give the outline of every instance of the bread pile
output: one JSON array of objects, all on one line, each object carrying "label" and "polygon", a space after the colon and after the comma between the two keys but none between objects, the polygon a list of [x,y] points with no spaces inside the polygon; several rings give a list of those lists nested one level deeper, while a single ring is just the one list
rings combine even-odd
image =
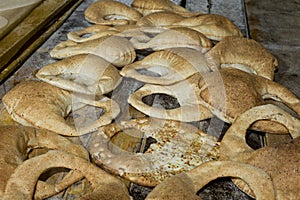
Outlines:
[{"label": "bread pile", "polygon": [[[195,193],[212,180],[222,177],[230,177],[246,193],[258,199],[292,199],[299,196],[300,160],[299,136],[300,132],[300,99],[286,88],[274,81],[274,74],[279,66],[276,58],[255,40],[245,38],[237,27],[229,19],[220,15],[191,12],[169,0],[134,0],[130,6],[112,0],[101,0],[93,3],[84,11],[84,18],[92,25],[84,29],[68,33],[68,39],[58,44],[48,53],[57,61],[44,66],[36,73],[36,79],[23,81],[9,91],[2,100],[9,115],[14,121],[0,127],[2,133],[0,147],[1,155],[0,166],[1,174],[5,174],[0,180],[0,199],[22,199],[45,198],[56,195],[80,180],[87,182],[88,188],[76,195],[82,199],[131,199],[127,184],[132,183],[155,188],[145,199],[201,199]],[[248,129],[275,134],[290,134],[292,138],[291,143],[265,147],[255,150],[248,146],[245,135]],[[222,139],[212,136],[192,124],[213,118],[214,116],[231,125]],[[61,180],[49,172],[54,168],[72,169]],[[269,104],[269,98],[285,104],[289,111],[275,105]],[[122,89],[126,81],[140,84],[137,88]],[[36,156],[32,156],[32,149],[45,148],[43,152]],[[121,102],[116,98],[117,94],[129,94]],[[166,96],[165,106],[159,98]]]}]

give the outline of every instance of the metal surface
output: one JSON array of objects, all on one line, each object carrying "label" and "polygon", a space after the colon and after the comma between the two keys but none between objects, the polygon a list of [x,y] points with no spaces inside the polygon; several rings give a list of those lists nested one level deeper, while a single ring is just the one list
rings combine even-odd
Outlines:
[{"label": "metal surface", "polygon": [[[19,67],[18,62],[16,66],[10,63],[14,61],[14,59],[20,58],[21,54],[24,59],[28,54],[23,54],[23,51],[32,52],[37,49],[30,45],[33,43],[42,42],[45,40],[37,39],[39,35],[43,35],[47,29],[44,27],[50,26],[53,21],[60,17],[64,13],[71,9],[74,3],[77,4],[81,1],[67,0],[54,0],[56,1],[48,0],[44,1],[34,9],[32,10],[30,14],[23,19],[20,23],[0,41],[0,81],[1,83],[9,76],[11,72]],[[48,29],[48,37],[51,29]],[[52,31],[56,30],[52,28]]]},{"label": "metal surface", "polygon": [[[300,44],[300,0],[283,1],[275,0],[266,0],[262,1],[258,0],[246,0],[245,3],[247,10],[247,14],[249,26],[249,36],[259,42],[277,58],[279,63],[279,68],[275,75],[275,81],[286,87],[293,92],[296,96],[300,98]],[[282,136],[267,134],[266,137],[266,142],[269,144],[290,140],[290,135]]]}]

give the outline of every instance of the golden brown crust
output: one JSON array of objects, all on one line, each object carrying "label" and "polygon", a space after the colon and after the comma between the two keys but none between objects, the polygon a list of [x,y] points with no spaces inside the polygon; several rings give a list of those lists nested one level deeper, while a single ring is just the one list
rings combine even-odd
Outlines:
[{"label": "golden brown crust", "polygon": [[165,199],[187,199],[200,200],[201,198],[196,195],[197,191],[198,191],[210,182],[218,178],[225,177],[239,177],[249,185],[254,192],[256,199],[265,199],[263,200],[271,199],[275,200],[275,193],[272,181],[270,177],[262,170],[253,166],[237,162],[227,161],[210,161],[200,165],[192,170],[175,175],[167,179],[154,188],[147,197],[146,200]]},{"label": "golden brown crust", "polygon": [[60,167],[72,169],[77,171],[81,174],[86,177],[91,184],[94,191],[83,196],[84,199],[90,199],[96,195],[98,196],[98,199],[107,199],[105,200],[114,199],[129,200],[130,198],[126,187],[118,178],[114,177],[106,172],[97,167],[88,161],[82,158],[66,152],[53,150],[47,153],[37,157],[32,158],[26,161],[21,165],[17,168],[8,181],[5,191],[3,199],[7,200],[12,199],[32,199],[34,195],[36,182],[37,182],[40,175],[45,171],[50,168]]},{"label": "golden brown crust", "polygon": [[185,18],[181,15],[170,11],[161,11],[157,12],[151,13],[139,19],[136,23],[136,25],[141,26],[155,26],[157,27],[171,25],[174,23],[184,19]]},{"label": "golden brown crust", "polygon": [[171,27],[178,26],[184,26],[198,31],[205,35],[208,38],[212,40],[220,41],[224,38],[228,36],[243,36],[239,28],[231,21],[227,18],[221,15],[213,14],[201,14],[194,17],[190,17],[182,20],[173,24]]},{"label": "golden brown crust", "polygon": [[208,108],[212,109],[214,114],[226,122],[231,123],[236,117],[252,107],[256,105],[260,105],[264,103],[262,96],[260,93],[261,89],[260,85],[253,76],[249,75],[245,72],[235,69],[221,69],[220,71],[210,72],[203,75],[199,82],[200,92],[200,96],[204,101]]},{"label": "golden brown crust", "polygon": [[[4,189],[10,176],[14,172],[18,165],[22,164],[27,158],[28,152],[32,149],[45,147],[49,149],[57,149],[72,153],[81,157],[88,160],[89,159],[89,155],[85,148],[80,145],[70,142],[69,140],[50,131],[31,128],[32,127],[14,126],[0,126],[0,132],[1,130],[0,139],[0,151],[1,155],[0,160],[0,169],[1,173],[0,182],[0,197],[4,196],[3,195]],[[40,185],[44,185],[49,187],[37,191],[37,196],[45,198],[55,194],[64,189],[70,184],[82,179],[82,175],[76,172],[72,172],[67,175],[68,177],[61,182],[51,186],[41,182]]]},{"label": "golden brown crust", "polygon": [[131,6],[137,10],[145,16],[151,13],[162,11],[171,11],[187,17],[192,16],[199,14],[200,13],[191,12],[181,6],[180,6],[169,0],[134,0],[131,5]]},{"label": "golden brown crust", "polygon": [[125,38],[117,36],[111,36],[107,35],[109,36],[104,36],[100,38],[95,39],[80,43],[75,42],[70,40],[64,41],[60,43],[53,48],[50,53],[51,57],[59,59],[65,58],[76,55],[81,54],[93,54],[101,57],[116,66],[121,67],[134,61],[136,54],[135,50],[130,42]]},{"label": "golden brown crust", "polygon": [[110,92],[117,87],[121,80],[121,77],[117,69],[111,64],[105,60],[100,57],[91,54],[89,55],[76,55],[44,66],[37,72],[36,77],[43,81],[69,91],[93,95],[102,95]]},{"label": "golden brown crust", "polygon": [[236,66],[240,66],[240,69],[244,69],[249,71],[253,73],[271,80],[275,79],[274,78],[274,73],[278,66],[278,62],[276,58],[265,49],[262,45],[255,41],[255,40],[237,36],[230,36],[225,38],[214,46],[205,56],[213,62],[209,63],[210,68],[217,70],[217,69],[230,66],[234,67]]},{"label": "golden brown crust", "polygon": [[[251,74],[235,68],[224,68],[217,71],[212,72],[203,75],[199,82],[200,91],[200,95],[203,105],[210,109],[212,113],[221,119],[226,122],[231,123],[241,114],[255,106],[266,104],[265,99],[270,99],[270,98],[283,103],[299,114],[300,112],[300,99],[285,87],[275,82],[259,76]],[[286,129],[280,125],[276,127],[281,126],[278,131],[269,125],[275,124],[272,122],[266,126],[262,127],[262,124],[267,125],[268,122],[259,122],[260,124],[256,125],[255,128],[263,128],[259,131],[267,131],[280,133],[284,133]]]},{"label": "golden brown crust", "polygon": [[[209,70],[206,64],[206,61],[203,55],[196,50],[188,48],[180,47],[182,48],[174,48],[157,51],[148,55],[141,60],[130,64],[123,67],[120,73],[123,76],[133,78],[146,83],[156,84],[163,85],[170,85],[175,83],[186,79],[196,73],[201,72],[208,72]],[[158,76],[156,76],[139,73],[138,70],[146,70],[158,74]]]},{"label": "golden brown crust", "polygon": [[[69,136],[77,136],[85,134],[103,125],[111,122],[118,114],[120,110],[116,102],[108,98],[104,97],[97,101],[78,96],[74,96],[69,92],[54,86],[45,82],[30,80],[32,81],[24,81],[13,88],[2,98],[3,102],[7,110],[14,120],[25,126],[31,126],[50,130],[58,134]],[[89,105],[104,108],[105,113],[97,119],[93,123],[83,127],[78,127],[66,123],[65,117],[70,113],[72,109],[76,110],[84,105]]]},{"label": "golden brown crust", "polygon": [[89,5],[89,6],[84,12],[85,19],[90,22],[95,24],[106,25],[116,25],[133,24],[139,19],[143,16],[143,15],[136,10],[131,7],[127,6],[127,5],[117,1],[106,0],[102,0],[100,1],[96,1]]},{"label": "golden brown crust", "polygon": [[134,38],[130,40],[133,44],[133,46],[137,49],[151,49],[156,51],[159,50],[170,48],[180,47],[184,47],[191,48],[197,50],[202,53],[204,53],[208,51],[208,50],[212,48],[212,42],[203,34],[199,32],[189,28],[185,27],[173,27],[175,28],[165,29],[162,28],[160,32],[152,38],[151,39],[150,37],[148,41],[139,41],[138,39]]},{"label": "golden brown crust", "polygon": [[[5,106],[8,111],[11,115],[13,119],[26,126],[35,126],[51,130],[55,132],[61,132],[61,134],[73,134],[76,132],[74,128],[67,125],[64,119],[65,115],[70,112],[70,107],[67,106],[72,104],[72,100],[71,95],[68,91],[63,90],[44,82],[36,81],[25,81],[20,83],[9,91],[2,99]],[[53,124],[56,124],[56,127],[53,127]]]},{"label": "golden brown crust", "polygon": [[[221,142],[220,154],[221,160],[232,160],[250,164],[262,169],[269,174],[273,181],[278,197],[288,196],[292,198],[299,196],[299,186],[297,183],[299,179],[300,161],[299,155],[300,155],[299,141],[300,129],[300,120],[293,117],[283,110],[274,105],[268,104],[270,105],[257,106],[247,111],[238,117],[225,134],[225,135]],[[256,150],[251,149],[247,144],[245,140],[246,131],[249,126],[256,121],[261,120],[261,119],[270,120],[280,123],[286,127],[289,131],[289,133],[294,139],[289,143],[278,144],[264,147]],[[236,182],[247,192],[251,191],[243,184]]]},{"label": "golden brown crust", "polygon": [[[162,85],[146,84],[142,87],[137,90],[129,96],[128,103],[137,109],[149,116],[164,119],[168,119],[186,122],[199,121],[210,118],[213,116],[210,110],[206,107],[202,105],[198,95],[201,92],[197,86],[198,74],[194,74],[185,81],[183,81],[170,85]],[[177,99],[178,103],[181,106],[177,108],[167,109],[161,106],[155,106],[146,104],[142,99],[150,95],[154,95],[157,94],[165,94]]]},{"label": "golden brown crust", "polygon": [[168,199],[177,200],[187,199],[192,200],[201,200],[201,198],[195,194],[198,192],[194,190],[194,187],[193,182],[189,176],[185,173],[181,173],[179,174],[178,174],[168,178],[158,185],[147,195],[146,200]]}]

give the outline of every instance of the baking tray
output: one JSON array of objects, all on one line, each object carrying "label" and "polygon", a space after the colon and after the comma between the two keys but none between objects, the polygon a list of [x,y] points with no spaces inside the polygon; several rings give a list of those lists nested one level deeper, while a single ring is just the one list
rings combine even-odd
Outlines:
[{"label": "baking tray", "polygon": [[80,3],[82,1],[74,0],[44,0],[19,22],[19,24],[9,32],[1,39],[0,44],[0,84],[11,75],[11,73],[17,69],[37,48],[41,44],[54,32]]}]

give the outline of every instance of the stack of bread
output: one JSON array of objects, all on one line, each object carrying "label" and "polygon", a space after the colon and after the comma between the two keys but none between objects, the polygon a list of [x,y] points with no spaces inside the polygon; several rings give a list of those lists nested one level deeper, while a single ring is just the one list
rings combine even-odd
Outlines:
[{"label": "stack of bread", "polygon": [[[274,74],[279,66],[276,58],[260,44],[254,40],[244,37],[238,27],[226,17],[220,15],[191,12],[169,0],[134,0],[130,6],[117,1],[103,0],[91,3],[84,13],[84,18],[92,24],[84,29],[67,33],[67,40],[58,44],[49,53],[56,61],[42,67],[35,75],[36,79],[23,81],[6,93],[2,100],[10,120],[1,121],[0,164],[1,175],[0,182],[0,199],[41,199],[68,193],[78,180],[85,187],[72,196],[81,199],[132,199],[128,187],[130,183],[155,188],[145,199],[201,199],[196,193],[209,182],[220,177],[229,177],[247,194],[258,199],[295,199],[300,196],[298,181],[300,177],[300,149],[299,145],[300,123],[300,99],[285,87],[274,81]],[[291,142],[253,149],[246,142],[246,132],[250,130],[273,134],[290,134]],[[211,135],[194,124],[212,118],[218,118],[231,127],[223,134]],[[127,82],[136,83],[134,87],[126,87]],[[270,99],[282,104],[270,104]],[[35,149],[43,149],[42,152],[35,153]],[[63,178],[56,174],[64,174]]]}]

